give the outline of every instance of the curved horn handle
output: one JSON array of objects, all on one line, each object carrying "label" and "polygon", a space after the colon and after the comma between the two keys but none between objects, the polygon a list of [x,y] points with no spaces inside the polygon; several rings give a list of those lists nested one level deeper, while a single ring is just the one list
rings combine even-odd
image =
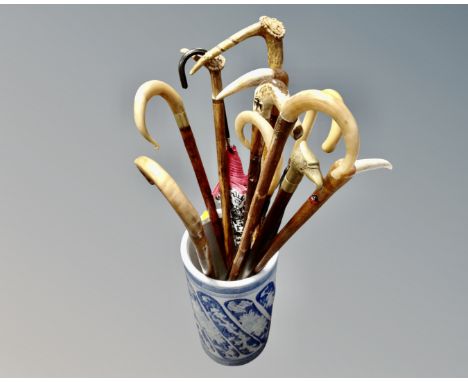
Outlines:
[{"label": "curved horn handle", "polygon": [[279,20],[265,16],[262,16],[257,23],[251,25],[234,34],[207,52],[193,67],[189,73],[192,75],[197,72],[208,60],[212,59],[243,41],[251,37],[260,36],[264,38],[267,46],[269,66],[273,68],[281,68],[283,61],[283,54],[282,39],[285,33],[285,29],[283,25]]},{"label": "curved horn handle", "polygon": [[288,75],[285,71],[281,69],[261,68],[249,72],[241,76],[226,86],[215,98],[215,100],[221,100],[231,95],[239,92],[243,90],[248,88],[257,86],[263,83],[268,81],[279,80],[287,85],[289,81]]},{"label": "curved horn handle", "polygon": [[[341,136],[341,130],[339,126],[333,118],[332,121],[328,136],[327,137],[322,144],[322,150],[327,153],[333,152]],[[307,140],[311,132],[317,116],[317,112],[314,110],[310,110],[306,112],[304,119],[302,123],[303,130],[303,134],[299,141]],[[332,96],[343,103],[343,98],[336,90],[330,89],[324,89],[323,92]]]},{"label": "curved horn handle", "polygon": [[198,213],[189,200],[171,176],[155,161],[145,156],[141,156],[135,159],[134,163],[150,184],[157,186],[157,187],[173,208],[184,224],[189,234],[196,249],[203,272],[207,275],[213,272],[207,240],[205,236],[202,224]]},{"label": "curved horn handle", "polygon": [[311,109],[328,114],[332,119],[336,121],[341,130],[341,133],[344,139],[346,148],[346,154],[342,163],[335,169],[331,171],[331,176],[337,179],[341,177],[352,169],[357,158],[359,147],[359,134],[357,124],[353,116],[345,104],[328,94],[318,90],[304,90],[288,98],[284,103],[281,112],[281,118],[287,121],[292,122],[296,121],[300,114]]},{"label": "curved horn handle", "polygon": [[[253,124],[261,132],[263,139],[268,150],[270,149],[270,145],[273,137],[273,129],[266,119],[256,112],[252,111],[242,111],[237,117],[235,121],[235,130],[239,139],[244,146],[249,149],[251,148],[251,143],[246,138],[244,134],[244,127],[248,124]],[[281,177],[281,170],[283,162],[282,155],[277,166],[268,191],[269,196],[273,193],[279,182]]]},{"label": "curved horn handle", "polygon": [[151,98],[155,96],[159,96],[163,97],[170,107],[178,126],[181,127],[188,125],[188,121],[181,96],[176,91],[176,90],[166,83],[158,80],[153,80],[146,82],[139,87],[136,93],[134,103],[134,120],[138,129],[143,136],[158,149],[159,145],[152,137],[149,132],[146,125],[146,107]]},{"label": "curved horn handle", "polygon": [[[321,147],[324,152],[329,153],[334,151],[339,140],[341,136],[341,130],[339,126],[335,120],[332,121],[329,133],[327,137],[323,143]],[[340,93],[333,89],[324,89],[323,92],[330,95],[343,103],[343,99]]]}]

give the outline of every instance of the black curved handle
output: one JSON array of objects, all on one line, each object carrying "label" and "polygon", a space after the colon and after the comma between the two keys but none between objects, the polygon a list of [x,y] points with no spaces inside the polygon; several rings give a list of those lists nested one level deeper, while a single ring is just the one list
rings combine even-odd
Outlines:
[{"label": "black curved handle", "polygon": [[188,88],[187,77],[186,79],[185,68],[186,63],[192,56],[197,55],[204,55],[207,51],[207,50],[200,48],[196,48],[186,52],[181,58],[179,62],[178,68],[179,76],[182,88],[186,89]]}]

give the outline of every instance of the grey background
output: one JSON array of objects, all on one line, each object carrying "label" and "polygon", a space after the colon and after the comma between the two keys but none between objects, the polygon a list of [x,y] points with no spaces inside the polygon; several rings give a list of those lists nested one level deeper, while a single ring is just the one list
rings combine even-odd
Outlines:
[{"label": "grey background", "polygon": [[[464,6],[4,6],[0,7],[0,376],[82,376],[308,376],[468,376],[468,314],[466,168],[467,120],[468,8]],[[148,124],[162,146],[156,153],[134,128],[132,110],[134,92],[142,82],[161,78],[181,91],[212,185],[216,174],[208,75],[204,70],[189,79],[189,92],[180,88],[176,71],[180,47],[210,47],[265,14],[280,18],[286,25],[285,68],[290,74],[290,93],[309,88],[334,88],[340,91],[359,123],[362,141],[360,157],[384,157],[394,164],[394,172],[381,171],[356,176],[283,248],[277,275],[277,293],[269,342],[261,357],[244,367],[230,368],[217,365],[203,353],[194,324],[178,247],[184,227],[157,190],[148,186],[132,164],[137,155],[151,155],[173,175],[201,212],[203,203],[169,108],[160,100],[151,102]],[[263,40],[252,39],[226,53],[225,85],[249,70],[267,65]],[[311,144],[321,158],[323,171],[344,152],[341,145],[334,156],[322,154],[318,148],[329,127],[325,117],[317,125]],[[229,98],[227,105],[231,125],[237,113],[251,107],[252,90]],[[303,181],[287,212],[290,216],[310,192],[311,185]],[[239,147],[245,166],[248,152]]]}]

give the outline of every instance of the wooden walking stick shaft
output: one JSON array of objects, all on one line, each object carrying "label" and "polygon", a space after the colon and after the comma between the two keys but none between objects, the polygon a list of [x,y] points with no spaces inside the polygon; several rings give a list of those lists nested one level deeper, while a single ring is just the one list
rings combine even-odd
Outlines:
[{"label": "wooden walking stick shaft", "polygon": [[323,185],[320,189],[315,191],[304,203],[273,240],[270,246],[255,268],[254,272],[258,273],[281,247],[307,222],[331,196],[351,179],[355,172],[355,168],[351,173],[343,176],[337,179],[331,176],[331,170],[325,178]]},{"label": "wooden walking stick shaft", "polygon": [[260,261],[263,255],[279,229],[283,217],[284,211],[292,195],[291,193],[287,193],[280,189],[279,188],[278,194],[273,203],[269,212],[266,216],[263,224],[261,224],[254,243],[250,252],[246,258],[245,263],[243,266],[242,277],[248,277],[255,267]]},{"label": "wooden walking stick shaft", "polygon": [[249,251],[253,233],[260,220],[263,206],[268,195],[268,191],[279,160],[281,157],[282,151],[286,143],[287,138],[293,127],[295,122],[290,122],[279,117],[276,123],[273,138],[265,162],[265,166],[261,173],[251,205],[250,210],[244,229],[240,244],[233,263],[229,276],[229,280],[235,280],[239,275],[240,271],[245,255]]},{"label": "wooden walking stick shaft", "polygon": [[218,216],[215,203],[211,193],[211,189],[203,164],[190,126],[188,124],[184,127],[181,127],[180,130],[186,150],[191,160],[191,163],[206,207],[213,227],[213,231],[220,249],[224,247],[223,232],[221,222]]}]

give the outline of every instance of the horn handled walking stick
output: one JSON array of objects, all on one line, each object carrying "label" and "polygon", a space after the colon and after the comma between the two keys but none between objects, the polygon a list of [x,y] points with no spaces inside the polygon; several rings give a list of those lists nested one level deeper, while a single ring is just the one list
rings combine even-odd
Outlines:
[{"label": "horn handled walking stick", "polygon": [[134,111],[135,124],[142,135],[157,147],[159,146],[149,133],[146,124],[146,107],[150,99],[155,96],[160,96],[164,98],[170,107],[180,131],[185,147],[189,157],[206,207],[208,211],[214,234],[217,242],[220,249],[224,247],[224,242],[221,222],[217,213],[216,208],[207,176],[196,144],[195,138],[191,129],[185,110],[182,99],[178,93],[168,84],[157,80],[154,80],[143,83],[139,88],[135,96]]},{"label": "horn handled walking stick", "polygon": [[171,176],[155,161],[145,156],[139,156],[134,162],[139,170],[150,184],[156,186],[174,209],[184,224],[196,251],[200,265],[204,274],[210,277],[217,277],[208,244],[199,215],[195,208]]},{"label": "horn handled walking stick", "polygon": [[[223,247],[223,259],[228,270],[229,270],[233,260],[234,252],[234,243],[231,219],[231,212],[232,206],[231,199],[226,150],[230,148],[227,135],[228,131],[225,106],[223,100],[214,100],[222,88],[222,82],[221,71],[224,67],[225,61],[224,57],[220,55],[213,59],[205,62],[205,65],[209,72],[212,91],[212,103],[215,131],[216,147],[220,196],[222,213],[222,223],[224,239]],[[184,67],[187,60],[192,56],[197,62],[200,58],[199,56],[207,52],[203,49],[195,49],[191,50],[185,49],[181,49],[182,56],[179,63],[179,74],[181,79],[182,87],[187,88],[187,84]]]},{"label": "horn handled walking stick", "polygon": [[391,163],[383,159],[364,159],[356,161],[354,166],[346,173],[343,173],[338,179],[331,175],[341,164],[342,160],[336,161],[332,166],[329,172],[324,180],[323,185],[320,189],[316,189],[313,194],[309,197],[277,235],[272,242],[270,246],[254,269],[254,273],[260,272],[270,259],[319,209],[331,196],[350,180],[357,173],[381,168],[392,169]]}]

